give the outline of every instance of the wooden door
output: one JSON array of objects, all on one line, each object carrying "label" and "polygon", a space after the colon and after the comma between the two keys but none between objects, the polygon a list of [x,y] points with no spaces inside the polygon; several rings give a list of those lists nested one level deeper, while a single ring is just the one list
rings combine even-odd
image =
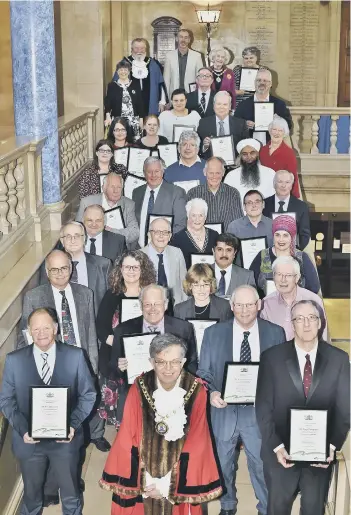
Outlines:
[{"label": "wooden door", "polygon": [[339,75],[338,100],[338,107],[350,107],[350,30],[350,0],[346,1],[342,1],[341,16],[340,43],[340,52]]}]

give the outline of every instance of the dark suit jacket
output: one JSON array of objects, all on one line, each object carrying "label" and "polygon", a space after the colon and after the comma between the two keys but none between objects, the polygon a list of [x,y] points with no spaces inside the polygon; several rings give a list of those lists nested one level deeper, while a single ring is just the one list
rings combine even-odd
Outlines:
[{"label": "dark suit jacket", "polygon": [[[298,237],[298,247],[302,250],[306,247],[309,242],[311,236],[309,211],[308,206],[305,202],[298,199],[292,195],[290,195],[287,211],[296,213],[296,218]],[[272,218],[272,213],[275,213],[275,195],[265,198],[265,206],[263,210],[263,215]]]},{"label": "dark suit jacket", "polygon": [[[207,382],[209,391],[221,391],[223,382],[225,363],[228,361],[233,361],[233,320],[221,323],[215,324],[205,330],[200,356],[199,366],[197,374]],[[229,405],[225,408],[221,409],[211,407],[211,417],[213,430],[216,438],[227,441],[231,438],[235,426],[237,422],[237,407],[233,405]],[[284,329],[277,325],[257,318],[261,353],[270,347],[283,343],[286,339],[285,333]],[[241,342],[235,342],[235,345],[241,345]],[[254,407],[248,407],[245,409],[254,409]]]},{"label": "dark suit jacket", "polygon": [[126,244],[125,237],[123,236],[104,229],[102,239],[102,256],[109,259],[113,262],[126,250]]},{"label": "dark suit jacket", "polygon": [[40,386],[44,384],[38,372],[33,354],[33,344],[22,349],[7,354],[3,375],[2,386],[0,396],[0,409],[8,420],[13,429],[12,435],[13,439],[12,443],[14,455],[20,459],[26,459],[30,457],[37,445],[44,448],[48,446],[52,449],[57,446],[61,453],[77,451],[83,444],[83,433],[81,426],[84,420],[88,417],[92,410],[96,399],[96,392],[92,377],[89,371],[82,349],[57,342],[56,347],[56,359],[50,386],[63,385],[70,387],[70,426],[75,429],[75,436],[70,444],[51,443],[42,442],[35,445],[25,444],[22,437],[29,431],[30,403],[29,397],[31,384]]},{"label": "dark suit jacket", "polygon": [[[122,107],[122,94],[123,92],[122,87],[116,84],[117,83],[113,81],[108,84],[107,91],[104,104],[105,108],[105,113],[111,113],[111,118],[117,117],[121,117]],[[132,103],[134,116],[142,118],[146,115],[144,107],[140,85],[140,80],[132,78],[131,84],[127,89],[129,93]]]},{"label": "dark suit jacket", "polygon": [[322,340],[319,341],[315,365],[313,371],[312,382],[307,399],[304,394],[302,379],[293,339],[277,347],[268,350],[262,354],[258,377],[256,400],[256,414],[262,437],[262,444],[261,455],[263,460],[275,465],[276,459],[273,449],[283,443],[289,453],[289,411],[291,407],[305,407],[309,409],[328,409],[328,443],[333,444],[338,451],[345,441],[350,425],[350,368],[348,356],[345,352],[328,344]]},{"label": "dark suit jacket", "polygon": [[[82,348],[86,351],[91,365],[95,373],[97,373],[98,363],[98,350],[93,299],[93,292],[85,286],[74,283],[70,283],[75,304],[77,316],[77,321],[80,340]],[[33,310],[42,307],[56,309],[51,284],[47,283],[26,292],[24,296],[22,312],[22,317],[20,323],[20,330],[18,335],[17,348],[26,347],[27,343],[23,335],[23,330],[27,329],[27,323],[28,317]]]},{"label": "dark suit jacket", "polygon": [[[165,333],[170,333],[185,340],[188,346],[187,359],[185,366],[189,372],[194,373],[196,372],[197,364],[197,356],[195,339],[193,327],[191,323],[184,321],[165,315],[164,318],[164,323]],[[110,371],[116,375],[118,358],[124,356],[123,343],[122,339],[123,335],[128,335],[142,333],[143,321],[143,317],[141,316],[118,325],[114,330],[114,338],[111,355],[110,366]]]},{"label": "dark suit jacket", "polygon": [[214,114],[213,103],[214,95],[215,97],[215,92],[211,91],[210,94],[209,100],[207,105],[205,113],[204,114],[202,108],[199,103],[198,98],[198,90],[192,92],[187,94],[187,100],[186,107],[191,113],[191,111],[195,111],[199,113],[199,114],[202,118],[215,115]]},{"label": "dark suit jacket", "polygon": [[[225,293],[226,296],[231,296],[234,290],[238,287],[245,284],[249,284],[255,288],[257,287],[255,280],[254,273],[250,270],[244,268],[233,264],[232,269],[230,282]],[[212,268],[215,274],[215,266],[213,263]]]},{"label": "dark suit jacket", "polygon": [[[235,150],[235,154],[238,155],[236,149],[237,144],[242,140],[249,137],[249,132],[244,119],[239,119],[238,117],[234,117],[230,115],[229,117],[230,133],[233,137]],[[216,116],[214,115],[201,119],[199,123],[197,131],[202,142],[206,137],[217,137]],[[210,147],[206,152],[201,154],[204,159],[208,159],[212,155]],[[200,149],[202,151],[202,144]]]},{"label": "dark suit jacket", "polygon": [[[228,300],[218,297],[215,295],[210,295],[210,319],[219,319],[220,322],[223,322],[232,318],[233,318],[233,314],[229,304]],[[183,320],[190,318],[195,318],[195,302],[194,297],[190,297],[189,299],[181,303],[177,304],[174,308],[174,316]]]}]

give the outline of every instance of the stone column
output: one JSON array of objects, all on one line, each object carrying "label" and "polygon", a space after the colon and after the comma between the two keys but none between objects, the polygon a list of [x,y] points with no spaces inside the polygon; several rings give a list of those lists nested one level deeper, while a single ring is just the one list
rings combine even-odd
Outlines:
[{"label": "stone column", "polygon": [[47,137],[42,153],[42,167],[43,199],[45,204],[54,204],[53,211],[59,210],[61,198],[59,156],[57,104],[55,47],[53,0],[38,0],[24,1],[10,0],[13,86],[15,129],[16,136]]}]

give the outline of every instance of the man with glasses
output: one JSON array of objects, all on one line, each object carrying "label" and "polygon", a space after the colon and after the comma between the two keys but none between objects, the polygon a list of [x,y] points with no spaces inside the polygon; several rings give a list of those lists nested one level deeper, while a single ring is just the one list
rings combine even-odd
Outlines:
[{"label": "man with glasses", "polygon": [[[320,337],[322,309],[314,300],[302,300],[293,305],[290,316],[293,324],[294,334],[293,339],[263,353],[259,367],[256,398],[256,408],[257,420],[262,437],[262,448],[261,453],[268,492],[268,514],[290,515],[296,495],[301,492],[301,512],[305,515],[324,515],[335,452],[342,448],[350,428],[350,365],[347,353],[326,343]],[[327,410],[327,447],[329,455],[325,463],[311,464],[304,462],[289,463],[290,419],[290,408],[299,408],[311,410]]]},{"label": "man with glasses", "polygon": [[200,139],[197,132],[188,130],[190,131],[183,131],[179,139],[178,146],[178,150],[181,158],[176,162],[167,167],[164,177],[167,182],[172,183],[181,187],[186,191],[197,185],[206,183],[206,180],[203,172],[205,165],[205,161],[198,156],[200,145]]},{"label": "man with glasses", "polygon": [[196,111],[200,114],[201,118],[214,115],[214,110],[213,106],[214,98],[215,94],[211,88],[213,81],[213,71],[209,68],[205,67],[199,69],[196,79],[197,89],[194,91],[187,94],[187,101],[186,108],[188,108],[189,112]]},{"label": "man with glasses", "polygon": [[283,327],[288,341],[294,337],[294,329],[290,314],[292,306],[297,302],[304,300],[312,300],[318,304],[323,314],[321,333],[325,341],[328,341],[328,335],[326,317],[322,299],[316,294],[298,285],[301,275],[299,262],[291,256],[279,256],[274,262],[272,266],[274,283],[277,290],[263,299],[263,308],[260,313],[260,317]]},{"label": "man with glasses", "polygon": [[169,289],[168,290],[173,304],[177,304],[187,299],[182,287],[186,274],[186,266],[183,254],[179,248],[168,245],[172,234],[170,222],[164,218],[157,218],[151,223],[148,234],[149,243],[141,250],[146,253],[154,265],[157,275],[157,284]]},{"label": "man with glasses", "polygon": [[249,285],[238,286],[230,300],[232,310],[234,314],[234,320],[215,324],[205,330],[201,349],[199,366],[197,375],[206,381],[210,393],[211,417],[213,431],[227,493],[220,498],[221,508],[220,515],[235,515],[237,511],[237,503],[235,482],[236,474],[236,447],[240,437],[246,454],[251,481],[258,503],[257,509],[260,515],[267,515],[267,490],[263,474],[263,466],[260,458],[261,442],[261,436],[257,425],[254,406],[227,404],[221,396],[226,361],[242,363],[259,362],[261,353],[270,347],[283,343],[286,339],[284,331],[281,327],[258,318],[258,313],[261,307],[261,303],[256,289]]}]

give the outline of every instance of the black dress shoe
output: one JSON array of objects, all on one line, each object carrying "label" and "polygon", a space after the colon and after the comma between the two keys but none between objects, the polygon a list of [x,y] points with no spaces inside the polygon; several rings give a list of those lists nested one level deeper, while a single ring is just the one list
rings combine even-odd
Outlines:
[{"label": "black dress shoe", "polygon": [[60,502],[59,495],[47,495],[49,496],[44,496],[43,505],[43,507],[47,507],[55,505],[58,505]]},{"label": "black dress shoe", "polygon": [[96,448],[102,452],[108,452],[111,448],[111,446],[107,440],[103,437],[96,439],[90,441],[96,446]]},{"label": "black dress shoe", "polygon": [[81,478],[79,481],[79,489],[82,494],[85,490],[85,481]]}]

